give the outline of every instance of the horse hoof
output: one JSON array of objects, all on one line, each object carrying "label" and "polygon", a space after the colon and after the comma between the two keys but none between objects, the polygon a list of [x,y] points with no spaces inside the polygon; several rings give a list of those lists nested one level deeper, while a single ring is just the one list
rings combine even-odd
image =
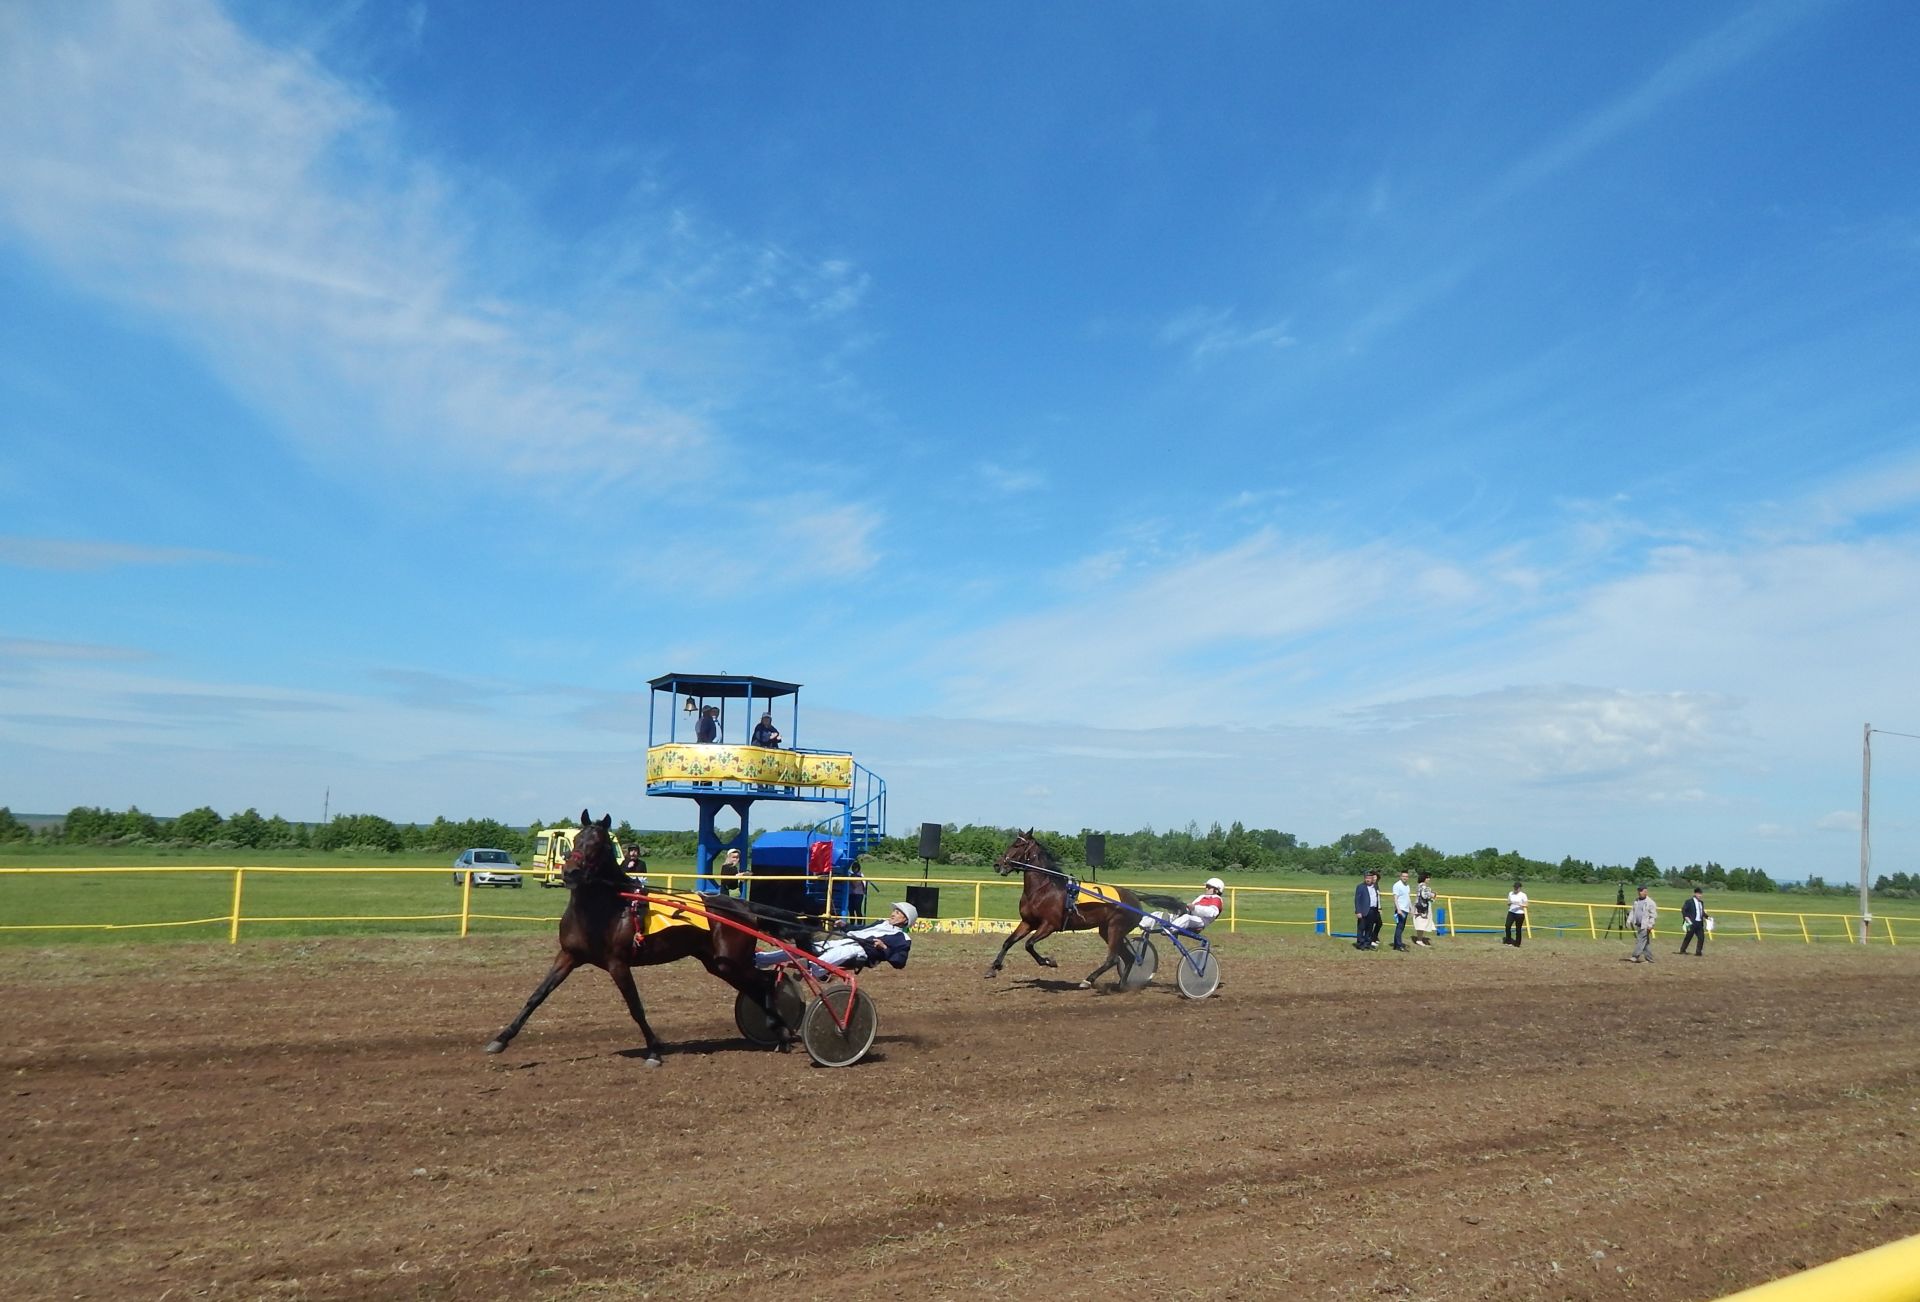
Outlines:
[{"label": "horse hoof", "polygon": [[505,1042],[501,1040],[495,1040],[485,1046],[485,1053],[491,1055],[495,1055],[503,1052],[506,1046]]},{"label": "horse hoof", "polygon": [[1079,983],[1078,988],[1083,990],[1092,989],[1094,984],[1089,980],[1084,980]]},{"label": "horse hoof", "polygon": [[662,1060],[658,1055],[650,1054],[643,1057],[642,1062],[645,1067],[652,1068],[659,1068],[662,1064]]}]

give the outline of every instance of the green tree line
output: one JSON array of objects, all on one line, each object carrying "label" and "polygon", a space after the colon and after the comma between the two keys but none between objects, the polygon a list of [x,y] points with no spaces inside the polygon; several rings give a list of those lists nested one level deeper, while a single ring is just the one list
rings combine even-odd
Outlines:
[{"label": "green tree line", "polygon": [[[1600,864],[1568,856],[1555,863],[1492,847],[1451,855],[1418,841],[1399,851],[1380,829],[1369,827],[1316,847],[1285,831],[1246,827],[1237,820],[1228,826],[1106,833],[1106,872],[1117,877],[1150,878],[1224,872],[1303,872],[1351,878],[1371,869],[1390,876],[1403,869],[1442,878],[1633,884],[1641,882],[1763,892],[1846,893],[1850,888],[1814,877],[1804,884],[1776,883],[1763,870],[1709,862],[1661,867],[1646,855],[1629,864]],[[0,806],[0,843],[33,841],[99,845],[166,844],[204,848],[455,852],[475,845],[504,849],[523,857],[532,854],[532,829],[577,823],[577,815],[532,820],[525,831],[492,819],[449,820],[441,816],[426,824],[398,824],[373,814],[341,814],[317,826],[264,816],[252,808],[224,817],[208,805],[166,820],[132,807],[124,811],[82,806],[69,811],[63,823],[34,830]],[[989,866],[1021,829],[988,825],[944,825],[938,863],[960,868]],[[623,845],[640,845],[649,855],[692,857],[697,839],[692,831],[639,831],[623,820],[614,832]],[[1095,828],[1072,834],[1034,828],[1035,834],[1063,865],[1083,870],[1085,841]],[[918,837],[888,837],[871,854],[896,863],[918,860]],[[1881,875],[1876,890],[1920,895],[1920,874]]]}]

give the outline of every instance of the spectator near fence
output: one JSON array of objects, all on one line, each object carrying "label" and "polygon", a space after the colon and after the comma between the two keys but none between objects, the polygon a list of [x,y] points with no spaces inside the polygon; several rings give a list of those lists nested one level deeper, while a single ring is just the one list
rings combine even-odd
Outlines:
[{"label": "spectator near fence", "polygon": [[1508,897],[1509,906],[1503,933],[1503,944],[1520,947],[1524,938],[1528,899],[1520,881],[1516,880]]},{"label": "spectator near fence", "polygon": [[1414,903],[1414,944],[1431,948],[1431,942],[1427,937],[1437,934],[1435,913],[1436,895],[1430,881],[1432,873],[1423,871],[1419,874]]},{"label": "spectator near fence", "polygon": [[1398,875],[1397,880],[1392,889],[1395,924],[1393,950],[1401,952],[1409,952],[1409,948],[1404,941],[1404,933],[1407,922],[1412,913],[1412,899],[1407,872],[1403,870]]},{"label": "spectator near fence", "polygon": [[1657,905],[1649,896],[1647,887],[1643,885],[1638,887],[1635,901],[1628,912],[1628,923],[1637,938],[1629,962],[1653,962],[1651,947],[1653,932],[1657,916]]},{"label": "spectator near fence", "polygon": [[1382,923],[1377,873],[1368,870],[1363,876],[1362,882],[1356,887],[1355,898],[1356,932],[1355,949],[1366,950],[1377,948],[1378,936]]},{"label": "spectator near fence", "polygon": [[1695,887],[1692,896],[1682,907],[1682,917],[1686,924],[1686,930],[1679,953],[1688,954],[1688,946],[1697,942],[1694,956],[1703,956],[1707,930],[1708,915],[1705,909],[1702,887]]}]

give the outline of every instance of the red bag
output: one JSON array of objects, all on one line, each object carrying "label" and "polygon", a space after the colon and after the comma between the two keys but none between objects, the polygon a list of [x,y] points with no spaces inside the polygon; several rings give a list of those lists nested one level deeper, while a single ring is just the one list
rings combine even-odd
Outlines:
[{"label": "red bag", "polygon": [[810,843],[808,854],[808,871],[813,874],[822,875],[830,874],[833,864],[833,842],[826,840]]}]

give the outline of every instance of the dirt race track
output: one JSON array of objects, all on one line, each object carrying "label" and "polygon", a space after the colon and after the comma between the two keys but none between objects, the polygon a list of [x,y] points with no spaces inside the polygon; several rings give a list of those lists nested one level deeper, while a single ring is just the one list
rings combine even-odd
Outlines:
[{"label": "dirt race track", "polygon": [[[924,938],[909,970],[872,976],[882,1021],[873,1056],[845,1071],[746,1047],[731,1026],[731,993],[689,963],[640,974],[654,1024],[680,1050],[651,1070],[632,1053],[639,1037],[601,972],[577,973],[500,1058],[480,1052],[545,970],[544,937],[0,949],[7,1026],[0,1153],[0,1295],[9,1298],[1040,1297],[1703,1299],[1920,1230],[1920,952],[1719,943],[1704,961],[1663,953],[1652,969],[1620,963],[1625,945],[1462,941],[1443,953],[1359,954],[1330,941],[1220,939],[1226,986],[1206,1003],[1183,1002],[1162,982],[1140,995],[1086,994],[1019,959],[997,983],[981,980],[988,939]],[[1051,941],[1073,977],[1092,966],[1091,940]]]}]

